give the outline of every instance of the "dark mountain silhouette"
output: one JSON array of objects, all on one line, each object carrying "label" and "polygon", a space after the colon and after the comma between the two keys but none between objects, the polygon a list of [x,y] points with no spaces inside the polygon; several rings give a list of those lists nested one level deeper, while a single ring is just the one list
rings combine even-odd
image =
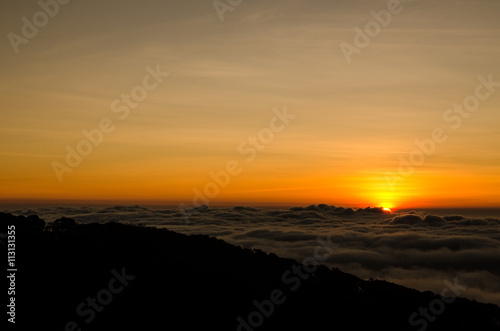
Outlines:
[{"label": "dark mountain silhouette", "polygon": [[[6,229],[8,224],[16,225],[16,259],[18,271],[16,281],[16,328],[22,330],[113,330],[395,330],[419,330],[408,322],[410,315],[441,296],[430,292],[421,292],[383,281],[373,280],[365,281],[336,269],[320,266],[294,291],[282,279],[285,273],[299,266],[298,262],[256,250],[244,249],[204,235],[187,236],[164,229],[128,225],[112,222],[104,224],[79,224],[68,218],[62,218],[49,225],[36,216],[23,217],[0,213],[1,229]],[[447,304],[443,312],[425,330],[500,330],[500,310],[498,306],[457,298],[454,302]],[[262,324],[256,328],[248,324],[249,317],[257,318],[255,302],[263,307]],[[278,297],[271,294],[277,290],[282,291],[281,304],[274,304],[272,309],[265,303]],[[90,300],[96,296],[106,303],[91,309]],[[245,326],[239,326],[238,316],[245,321]]]}]

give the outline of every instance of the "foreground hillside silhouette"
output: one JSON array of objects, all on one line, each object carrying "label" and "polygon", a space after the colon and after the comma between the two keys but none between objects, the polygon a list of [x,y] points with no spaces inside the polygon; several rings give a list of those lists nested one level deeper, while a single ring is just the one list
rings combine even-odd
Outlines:
[{"label": "foreground hillside silhouette", "polygon": [[[16,225],[16,259],[18,267],[16,283],[16,329],[65,330],[185,330],[418,330],[421,326],[410,326],[408,318],[421,307],[426,307],[440,295],[429,292],[421,292],[383,281],[365,281],[336,269],[321,266],[298,284],[295,292],[282,279],[285,272],[299,268],[298,262],[260,251],[240,248],[204,235],[188,236],[167,230],[114,223],[98,224],[79,224],[69,218],[62,218],[49,225],[36,216],[25,217],[1,213],[2,233],[10,223]],[[426,330],[500,330],[500,307],[459,298],[446,305],[444,312],[427,325]],[[261,326],[253,327],[248,323],[249,316],[262,318]],[[281,302],[271,307],[265,305],[274,299]],[[282,296],[273,296],[277,289]],[[260,313],[255,303],[263,308]]]}]

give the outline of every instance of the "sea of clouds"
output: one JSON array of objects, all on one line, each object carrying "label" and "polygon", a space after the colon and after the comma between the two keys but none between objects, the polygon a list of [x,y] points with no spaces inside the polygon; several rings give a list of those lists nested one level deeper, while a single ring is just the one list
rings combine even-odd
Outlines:
[{"label": "sea of clouds", "polygon": [[64,216],[83,223],[92,222],[104,223],[112,221],[165,228],[185,234],[206,234],[246,248],[259,249],[299,261],[314,254],[318,237],[329,240],[339,245],[323,264],[340,269],[366,279],[383,279],[422,291],[428,290],[440,293],[445,286],[443,281],[458,278],[458,283],[468,288],[460,296],[483,302],[500,304],[500,214],[472,212],[452,213],[448,211],[401,211],[389,214],[378,208],[370,208],[355,210],[325,205],[279,209],[239,207],[225,208],[197,208],[186,214],[175,208],[149,208],[138,206],[118,206],[106,208],[84,207],[52,207],[25,209],[9,209],[5,211],[18,215],[36,214],[49,223]]}]

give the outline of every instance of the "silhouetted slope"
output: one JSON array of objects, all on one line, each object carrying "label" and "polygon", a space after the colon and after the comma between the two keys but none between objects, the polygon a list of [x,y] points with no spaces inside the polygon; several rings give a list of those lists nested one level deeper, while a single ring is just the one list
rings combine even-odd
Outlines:
[{"label": "silhouetted slope", "polygon": [[[207,236],[187,236],[163,229],[124,225],[116,223],[98,224],[76,224],[72,219],[61,219],[44,228],[44,222],[35,216],[27,218],[0,213],[3,233],[7,223],[16,225],[18,270],[17,277],[17,329],[64,330],[68,322],[75,321],[84,330],[237,330],[239,316],[246,320],[251,312],[257,310],[252,302],[269,300],[272,290],[280,289],[286,297],[285,302],[275,306],[275,310],[256,330],[419,330],[408,323],[409,316],[421,307],[427,307],[436,296],[428,291],[424,293],[382,281],[364,281],[335,269],[320,267],[294,291],[282,279],[283,274],[299,264],[295,261],[259,251],[244,249]],[[446,306],[444,313],[428,326],[427,330],[499,330],[500,307],[459,299]],[[89,297],[96,297],[99,293],[110,302],[87,323],[90,313],[77,315],[76,308]],[[107,298],[102,290],[109,290],[112,279],[117,277],[111,270],[136,278],[123,281],[129,285],[123,286],[117,281],[112,283],[114,289],[122,286],[122,291]]]}]

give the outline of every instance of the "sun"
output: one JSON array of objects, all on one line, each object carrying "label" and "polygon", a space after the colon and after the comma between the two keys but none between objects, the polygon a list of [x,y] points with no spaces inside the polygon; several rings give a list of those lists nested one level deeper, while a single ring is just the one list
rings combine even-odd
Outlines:
[{"label": "sun", "polygon": [[392,208],[393,210],[394,206],[392,203],[381,203],[380,205],[381,207],[379,208],[382,208],[383,212],[388,213],[392,213]]}]

